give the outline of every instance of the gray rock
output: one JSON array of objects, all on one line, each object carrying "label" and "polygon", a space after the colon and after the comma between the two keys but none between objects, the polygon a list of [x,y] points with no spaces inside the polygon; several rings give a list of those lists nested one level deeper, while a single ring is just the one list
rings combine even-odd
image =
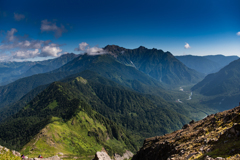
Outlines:
[{"label": "gray rock", "polygon": [[132,157],[133,157],[134,154],[131,152],[127,150],[123,155],[124,156],[121,156],[117,154],[114,155],[115,160],[123,160],[128,159]]},{"label": "gray rock", "polygon": [[101,151],[102,152],[98,152],[95,154],[95,158],[92,160],[111,160],[110,156],[105,152]]},{"label": "gray rock", "polygon": [[20,156],[19,157],[22,155],[20,153],[14,150],[12,150],[12,154],[16,156]]}]

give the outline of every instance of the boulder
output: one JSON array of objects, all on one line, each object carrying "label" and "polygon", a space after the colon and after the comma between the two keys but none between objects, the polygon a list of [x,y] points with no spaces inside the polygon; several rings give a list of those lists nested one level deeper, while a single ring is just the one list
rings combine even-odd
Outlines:
[{"label": "boulder", "polygon": [[102,152],[98,152],[95,154],[95,158],[92,160],[111,160],[110,156],[105,152],[101,151]]},{"label": "boulder", "polygon": [[14,150],[12,150],[12,154],[16,156],[20,156],[19,157],[22,155],[20,153]]},{"label": "boulder", "polygon": [[127,150],[123,155],[124,156],[121,156],[117,154],[114,155],[115,160],[123,160],[128,159],[132,157],[133,157],[133,153]]}]

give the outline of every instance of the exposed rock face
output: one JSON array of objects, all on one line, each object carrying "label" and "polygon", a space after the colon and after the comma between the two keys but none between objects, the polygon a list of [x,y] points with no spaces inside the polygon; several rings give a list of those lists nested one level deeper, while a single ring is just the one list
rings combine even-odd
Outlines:
[{"label": "exposed rock face", "polygon": [[95,155],[95,158],[92,160],[111,160],[110,156],[105,152],[103,151],[99,152],[98,151]]},{"label": "exposed rock face", "polygon": [[128,159],[132,157],[133,157],[133,153],[127,150],[123,155],[124,156],[121,156],[117,154],[114,155],[114,159],[117,160],[123,160]]},{"label": "exposed rock face", "polygon": [[[3,150],[7,152],[10,150],[6,148],[7,148],[0,145],[0,151]],[[1,153],[1,152],[0,153]]]},{"label": "exposed rock face", "polygon": [[20,156],[19,157],[22,155],[20,153],[14,150],[12,150],[12,154],[16,156]]},{"label": "exposed rock face", "polygon": [[188,160],[192,159],[213,160],[238,159],[240,159],[240,106],[233,109],[215,114],[209,116],[202,120],[186,125],[184,125],[183,129],[174,132],[163,136],[159,136],[151,138],[146,139],[143,146],[138,153],[134,156],[132,160]]}]

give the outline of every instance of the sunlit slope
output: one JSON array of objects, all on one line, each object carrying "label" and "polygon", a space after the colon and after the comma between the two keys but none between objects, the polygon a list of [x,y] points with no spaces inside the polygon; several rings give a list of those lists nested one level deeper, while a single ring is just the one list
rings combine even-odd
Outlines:
[{"label": "sunlit slope", "polygon": [[[127,149],[133,151],[135,150],[136,146],[127,133],[120,126],[106,118],[100,114],[92,110],[90,106],[82,100],[74,98],[73,95],[67,93],[61,85],[57,83],[54,83],[37,96],[26,106],[16,114],[8,118],[5,122],[1,124],[0,139],[0,144],[5,144],[10,148],[20,150],[18,149],[23,149],[26,154],[34,155],[44,151],[46,151],[46,155],[54,155],[57,151],[61,151],[66,154],[71,155],[93,155],[95,151],[100,150],[103,146],[110,154],[117,153],[122,153]],[[44,132],[47,136],[41,136]],[[54,142],[54,146],[48,145]],[[56,132],[56,134],[52,133]],[[23,146],[27,145],[27,147]]]}]

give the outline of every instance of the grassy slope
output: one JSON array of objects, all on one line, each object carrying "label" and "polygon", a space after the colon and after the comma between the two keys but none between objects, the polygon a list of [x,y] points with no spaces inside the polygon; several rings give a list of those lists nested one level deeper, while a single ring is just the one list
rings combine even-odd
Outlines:
[{"label": "grassy slope", "polygon": [[[127,149],[135,152],[136,146],[135,144],[131,139],[128,133],[115,123],[111,121],[95,111],[92,110],[90,106],[83,101],[73,97],[74,89],[72,93],[66,91],[60,83],[54,83],[36,97],[18,113],[1,124],[0,139],[1,144],[5,143],[11,148],[17,149],[22,148],[27,144],[24,150],[23,148],[23,153],[34,156],[45,153],[45,157],[53,155],[59,152],[62,152],[67,155],[78,155],[83,156],[94,155],[97,150],[101,150],[103,146],[111,156],[115,153],[121,154]],[[83,78],[77,78],[76,80],[82,83],[87,83]]]},{"label": "grassy slope", "polygon": [[[73,157],[86,157],[94,155],[97,151],[101,151],[103,147],[107,150],[110,155],[113,155],[113,153],[117,153],[121,154],[125,151],[127,147],[124,142],[116,140],[115,138],[110,138],[107,132],[107,128],[103,124],[98,121],[93,119],[84,111],[80,111],[76,116],[65,122],[63,119],[56,117],[52,117],[52,122],[45,127],[39,134],[35,136],[35,138],[26,145],[25,145],[21,151],[24,155],[29,155],[29,157],[35,157],[39,155],[43,155],[43,157],[47,157],[51,156],[56,155],[60,152],[64,154],[64,156]],[[96,133],[99,135],[95,137],[94,133]]]},{"label": "grassy slope", "polygon": [[9,149],[9,151],[7,151],[3,149],[1,150],[0,148],[0,159],[3,160],[22,160],[22,158],[14,155],[12,153]]}]

